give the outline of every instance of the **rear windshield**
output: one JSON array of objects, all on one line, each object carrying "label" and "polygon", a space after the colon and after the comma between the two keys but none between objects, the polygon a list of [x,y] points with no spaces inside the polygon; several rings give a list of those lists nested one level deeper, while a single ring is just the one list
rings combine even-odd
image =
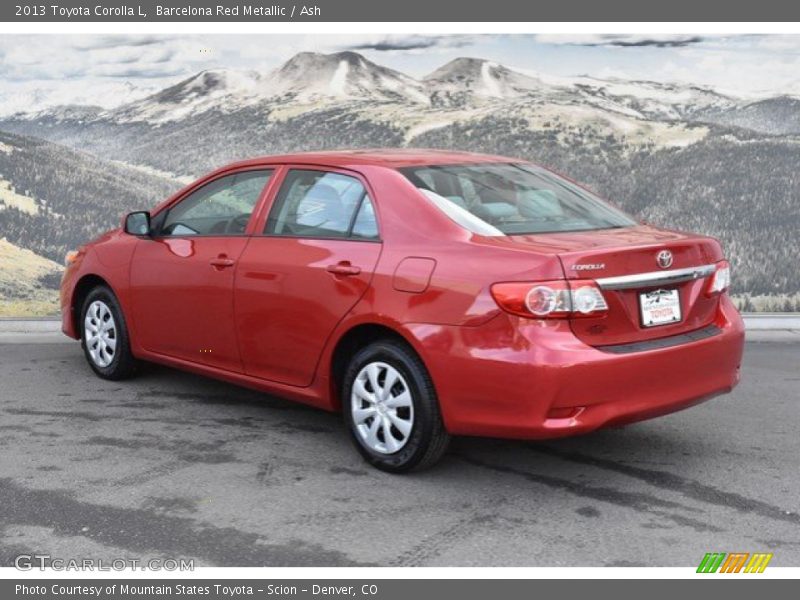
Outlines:
[{"label": "rear windshield", "polygon": [[483,235],[513,235],[606,229],[634,226],[635,222],[625,214],[613,208],[586,190],[544,169],[526,164],[493,164],[411,167],[399,169],[428,198],[452,219],[468,230]]}]

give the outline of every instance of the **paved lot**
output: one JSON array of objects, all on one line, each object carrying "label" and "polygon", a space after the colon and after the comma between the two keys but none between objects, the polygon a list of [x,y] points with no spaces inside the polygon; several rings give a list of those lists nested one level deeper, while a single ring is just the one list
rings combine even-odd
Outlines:
[{"label": "paved lot", "polygon": [[0,564],[9,565],[17,553],[41,552],[64,558],[185,557],[208,566],[317,565],[691,566],[707,551],[774,551],[773,566],[799,566],[800,558],[800,343],[748,343],[742,384],[733,394],[659,420],[558,442],[535,443],[458,439],[442,465],[425,473],[399,477],[377,472],[364,465],[345,437],[338,417],[207,379],[153,366],[132,382],[108,383],[93,377],[76,344],[0,344]]}]

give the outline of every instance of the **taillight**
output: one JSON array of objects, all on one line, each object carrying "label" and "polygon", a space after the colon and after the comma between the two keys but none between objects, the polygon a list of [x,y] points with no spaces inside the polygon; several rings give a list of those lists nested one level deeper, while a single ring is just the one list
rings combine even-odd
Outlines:
[{"label": "taillight", "polygon": [[731,268],[729,262],[724,260],[717,263],[715,272],[711,277],[709,281],[708,287],[706,292],[707,296],[711,296],[723,293],[730,287],[731,279]]},{"label": "taillight", "polygon": [[590,280],[578,280],[571,283],[564,280],[527,283],[518,282],[498,283],[491,287],[492,296],[500,307],[509,313],[528,318],[562,318],[599,316],[608,310],[608,306],[597,284]]}]

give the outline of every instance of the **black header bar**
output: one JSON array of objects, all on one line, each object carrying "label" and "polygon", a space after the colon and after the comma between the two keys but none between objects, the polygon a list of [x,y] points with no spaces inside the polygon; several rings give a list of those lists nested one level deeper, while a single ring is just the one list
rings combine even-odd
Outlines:
[{"label": "black header bar", "polygon": [[754,3],[735,0],[720,2],[689,0],[673,0],[657,2],[638,0],[564,0],[557,1],[527,0],[319,0],[307,3],[278,1],[273,2],[186,0],[43,0],[34,1],[13,0],[0,3],[0,15],[5,22],[289,22],[570,22],[800,22],[800,3],[783,0],[760,0]]}]

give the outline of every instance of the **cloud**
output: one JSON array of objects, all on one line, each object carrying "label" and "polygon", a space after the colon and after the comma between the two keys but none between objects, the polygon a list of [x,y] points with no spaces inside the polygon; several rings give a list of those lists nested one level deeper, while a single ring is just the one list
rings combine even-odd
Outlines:
[{"label": "cloud", "polygon": [[471,36],[460,35],[442,36],[388,36],[383,38],[347,46],[347,50],[359,51],[370,50],[381,52],[398,52],[434,48],[454,48],[463,47],[472,44],[475,39]]},{"label": "cloud", "polygon": [[438,43],[433,39],[428,39],[410,40],[398,41],[380,41],[371,43],[367,43],[350,46],[348,50],[364,51],[362,50],[389,51],[421,49],[431,48]]},{"label": "cloud", "polygon": [[163,78],[202,69],[209,58],[199,51],[203,45],[202,41],[190,38],[177,39],[172,37],[148,38],[141,36],[34,36],[12,39],[0,39],[0,53],[6,54],[0,64],[0,79],[16,81],[75,79],[96,77],[139,78]]},{"label": "cloud", "polygon": [[697,36],[691,36],[678,39],[653,39],[653,38],[634,40],[616,40],[610,41],[607,45],[622,47],[643,47],[652,46],[660,48],[671,48],[684,47],[703,42],[704,38]]},{"label": "cloud", "polygon": [[703,36],[693,35],[636,35],[618,34],[558,35],[538,35],[537,39],[540,43],[595,47],[610,47],[633,48],[647,47],[666,48],[677,48],[691,46],[705,42],[707,38]]},{"label": "cloud", "polygon": [[162,45],[169,39],[164,37],[146,36],[109,35],[103,36],[87,36],[77,37],[76,41],[73,46],[76,50],[83,51],[89,51],[98,49],[102,49],[124,47],[139,47],[155,45]]},{"label": "cloud", "polygon": [[114,69],[98,69],[94,76],[120,78],[147,79],[186,76],[185,70],[179,68],[165,69],[141,67],[132,67],[125,69],[116,68]]}]

